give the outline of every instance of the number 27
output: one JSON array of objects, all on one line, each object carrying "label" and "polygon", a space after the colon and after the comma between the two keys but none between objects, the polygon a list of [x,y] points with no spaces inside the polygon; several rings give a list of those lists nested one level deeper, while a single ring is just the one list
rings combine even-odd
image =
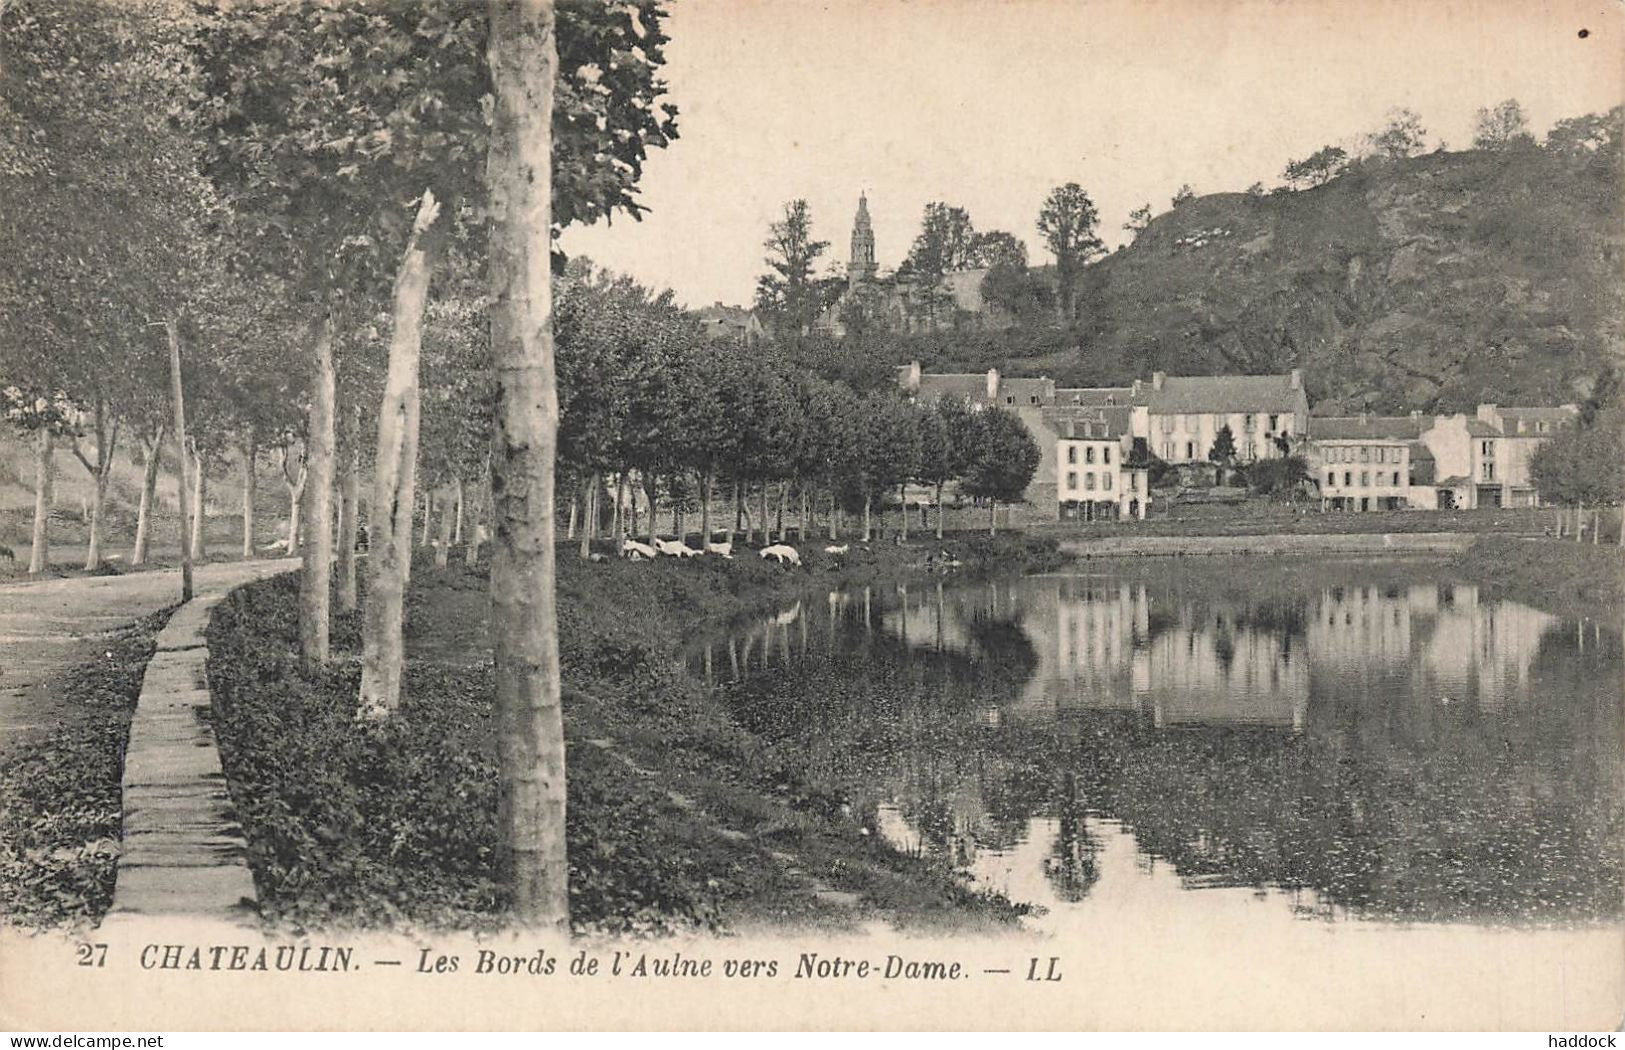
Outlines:
[{"label": "number 27", "polygon": [[85,943],[77,945],[76,950],[79,966],[88,967],[104,967],[107,948],[105,943],[90,944]]}]

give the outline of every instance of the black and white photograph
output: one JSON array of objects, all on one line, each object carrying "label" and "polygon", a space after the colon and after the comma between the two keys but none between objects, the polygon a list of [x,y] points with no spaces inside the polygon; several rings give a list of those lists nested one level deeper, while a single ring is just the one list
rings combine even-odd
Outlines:
[{"label": "black and white photograph", "polygon": [[1625,6],[1601,0],[0,0],[0,1027],[14,1032],[744,1030],[1612,1032],[1625,1008]]}]

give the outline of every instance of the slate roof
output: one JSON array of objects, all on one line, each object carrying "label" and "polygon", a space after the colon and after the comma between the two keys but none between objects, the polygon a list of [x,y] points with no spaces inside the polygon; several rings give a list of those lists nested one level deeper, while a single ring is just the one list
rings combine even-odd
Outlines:
[{"label": "slate roof", "polygon": [[1303,391],[1292,386],[1290,375],[1267,375],[1263,376],[1212,376],[1166,377],[1160,391],[1148,382],[1142,383],[1136,403],[1147,404],[1153,413],[1294,412],[1300,410]]},{"label": "slate roof", "polygon": [[1432,417],[1413,417],[1408,416],[1372,416],[1310,417],[1308,421],[1308,437],[1313,440],[1415,441],[1433,422]]},{"label": "slate roof", "polygon": [[1001,399],[1012,398],[1016,404],[1030,404],[1033,397],[1037,397],[1039,404],[1046,405],[1051,404],[1055,399],[1054,381],[1048,378],[1001,377],[999,381],[998,394]]},{"label": "slate roof", "polygon": [[1067,404],[1091,406],[1128,405],[1132,403],[1133,389],[1129,387],[1103,387],[1099,388],[1057,388],[1055,392],[1057,404]]},{"label": "slate roof", "polygon": [[1501,436],[1501,432],[1497,427],[1478,419],[1469,417],[1466,422],[1466,428],[1469,435],[1476,438],[1497,437]]},{"label": "slate roof", "polygon": [[987,377],[985,373],[953,374],[922,373],[917,394],[918,399],[925,402],[933,402],[945,397],[956,397],[971,401],[982,402],[986,400]]},{"label": "slate roof", "polygon": [[[1496,412],[1502,420],[1504,435],[1510,437],[1546,437],[1578,418],[1578,409],[1565,405],[1564,407],[1515,407],[1497,408]],[[1546,428],[1543,432],[1537,427],[1537,423],[1546,423]]]},{"label": "slate roof", "polygon": [[[1117,439],[1130,433],[1132,409],[1128,406],[1091,406],[1059,403],[1044,411],[1044,421],[1059,437],[1076,440],[1103,439]],[[1069,438],[1067,427],[1070,422],[1073,432]]]}]

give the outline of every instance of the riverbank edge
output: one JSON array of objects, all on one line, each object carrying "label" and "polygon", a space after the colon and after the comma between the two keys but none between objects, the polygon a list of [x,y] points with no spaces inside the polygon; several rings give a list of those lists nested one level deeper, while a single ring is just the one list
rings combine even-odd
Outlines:
[{"label": "riverbank edge", "polygon": [[[969,536],[803,549],[800,568],[779,567],[743,550],[735,559],[596,564],[560,554],[559,589],[571,798],[572,902],[578,913],[611,910],[626,920],[577,922],[579,933],[663,933],[699,929],[734,932],[795,927],[850,930],[878,924],[919,931],[1010,930],[1028,909],[972,885],[946,863],[896,852],[844,804],[835,785],[818,782],[801,756],[745,731],[682,664],[682,646],[696,631],[723,626],[819,588],[1053,569],[1065,564],[1053,541],[1011,534]],[[218,609],[209,629],[209,679],[227,778],[246,835],[263,913],[272,927],[331,928],[382,926],[480,930],[500,925],[499,888],[466,871],[446,878],[366,852],[364,841],[389,821],[332,776],[361,751],[370,774],[439,763],[453,772],[400,811],[467,839],[467,826],[491,820],[494,767],[471,744],[470,724],[489,719],[489,665],[449,667],[430,657],[409,659],[404,717],[382,735],[356,729],[342,706],[354,707],[354,623],[335,621],[335,666],[317,683],[292,675],[287,584],[265,581],[242,588]],[[435,631],[443,655],[464,656],[485,640],[464,635],[484,600],[487,567],[438,569],[414,566],[407,625],[409,641]],[[292,727],[272,722],[290,711],[316,712],[319,725]],[[280,780],[285,767],[324,769],[319,783]],[[489,849],[481,831],[460,852]],[[343,798],[334,807],[309,797],[325,791]],[[401,753],[416,747],[442,750],[405,759]],[[335,886],[334,879],[353,876],[357,886]]]},{"label": "riverbank edge", "polygon": [[1450,564],[1453,570],[1491,595],[1506,598],[1565,617],[1577,619],[1600,619],[1617,624],[1625,614],[1625,548],[1550,538],[1480,536]]}]

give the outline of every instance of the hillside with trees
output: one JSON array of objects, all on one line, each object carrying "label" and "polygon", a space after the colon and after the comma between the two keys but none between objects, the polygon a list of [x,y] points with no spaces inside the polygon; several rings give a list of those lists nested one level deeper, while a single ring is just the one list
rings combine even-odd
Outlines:
[{"label": "hillside with trees", "polygon": [[1362,157],[1332,145],[1286,165],[1281,189],[1188,196],[1160,215],[1141,208],[1129,222],[1133,242],[1080,269],[1072,325],[897,336],[895,360],[919,359],[930,370],[1000,368],[1011,374],[1047,374],[1075,384],[1122,383],[1160,369],[1172,373],[1263,373],[1303,367],[1312,398],[1338,411],[1463,410],[1479,402],[1558,403],[1582,399],[1602,367],[1625,356],[1625,300],[1618,277],[1625,245],[1620,186],[1619,111],[1561,121],[1539,146],[1504,104],[1483,112],[1473,150],[1423,153],[1414,113],[1371,138]]}]

